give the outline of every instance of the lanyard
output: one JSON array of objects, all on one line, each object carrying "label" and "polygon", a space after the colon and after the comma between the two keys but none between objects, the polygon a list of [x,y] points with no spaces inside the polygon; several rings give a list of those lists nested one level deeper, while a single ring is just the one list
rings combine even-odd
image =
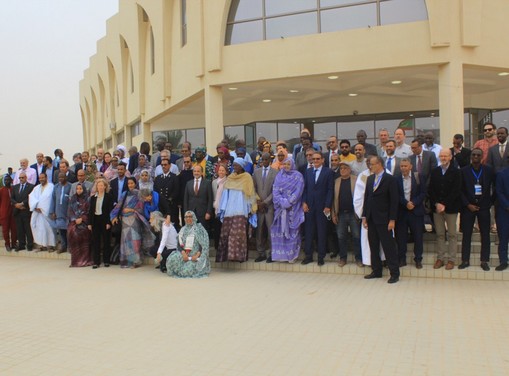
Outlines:
[{"label": "lanyard", "polygon": [[382,177],[383,177],[383,173],[382,173],[375,182],[373,189],[374,190],[376,190],[379,184]]},{"label": "lanyard", "polygon": [[483,171],[482,166],[479,173],[480,174],[476,174],[473,168],[471,168],[471,170],[475,178],[476,178],[477,184],[481,184],[479,182]]}]

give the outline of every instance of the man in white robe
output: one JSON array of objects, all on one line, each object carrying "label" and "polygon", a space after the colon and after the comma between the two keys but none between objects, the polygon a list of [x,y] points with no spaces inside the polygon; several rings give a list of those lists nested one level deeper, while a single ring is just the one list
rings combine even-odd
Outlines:
[{"label": "man in white robe", "polygon": [[[370,171],[369,164],[370,158],[367,158],[366,161],[367,169],[363,171],[358,175],[354,191],[353,203],[355,212],[358,218],[361,218],[363,209],[365,189],[368,176],[372,173]],[[365,265],[371,265],[371,260],[367,229],[361,226],[360,236],[362,259],[362,263]],[[380,244],[380,255],[382,260],[385,260],[385,256],[383,252],[382,246]]]},{"label": "man in white robe", "polygon": [[56,243],[54,230],[50,224],[49,213],[54,185],[47,181],[47,177],[45,173],[40,173],[39,178],[40,184],[35,187],[29,196],[29,207],[32,212],[31,223],[31,227],[35,242],[41,247],[36,251],[45,251],[49,247],[54,248]]}]

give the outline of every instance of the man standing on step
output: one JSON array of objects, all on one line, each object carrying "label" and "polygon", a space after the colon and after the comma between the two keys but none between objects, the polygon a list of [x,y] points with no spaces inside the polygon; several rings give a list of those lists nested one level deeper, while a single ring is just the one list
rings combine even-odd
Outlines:
[{"label": "man standing on step", "polygon": [[[457,230],[456,226],[457,218],[461,205],[460,193],[462,181],[461,178],[461,171],[454,166],[451,162],[452,158],[452,152],[448,149],[442,149],[439,154],[440,166],[436,167],[431,173],[430,183],[428,191],[433,212],[433,216],[437,238],[437,259],[434,265],[434,269],[438,269],[445,265],[445,270],[450,270],[454,268],[457,249]],[[447,236],[449,243],[447,247],[445,242],[446,232],[446,224],[447,226]]]},{"label": "man standing on step", "polygon": [[366,279],[382,278],[382,261],[380,257],[380,244],[383,247],[391,277],[387,282],[391,284],[398,282],[400,274],[397,249],[394,235],[395,224],[397,217],[399,198],[397,183],[396,179],[385,170],[382,157],[376,156],[370,157],[370,169],[373,174],[367,178],[362,217],[362,226],[367,229],[369,244],[371,251],[371,260],[372,272],[364,277]]}]

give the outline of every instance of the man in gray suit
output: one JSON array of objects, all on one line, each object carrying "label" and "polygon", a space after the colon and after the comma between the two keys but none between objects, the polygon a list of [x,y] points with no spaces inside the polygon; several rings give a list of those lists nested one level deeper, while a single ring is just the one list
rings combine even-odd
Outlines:
[{"label": "man in gray suit", "polygon": [[488,149],[488,154],[486,164],[491,165],[496,173],[500,172],[503,168],[509,167],[509,154],[507,146],[507,142],[508,132],[507,128],[503,127],[499,127],[496,132],[498,143]]},{"label": "man in gray suit", "polygon": [[409,158],[413,167],[412,172],[422,174],[428,185],[430,176],[432,170],[438,166],[437,158],[434,152],[427,151],[423,150],[422,143],[421,139],[415,138],[411,143],[411,149],[413,154]]},{"label": "man in gray suit", "polygon": [[[271,157],[269,153],[264,153],[262,156],[262,167],[255,170],[253,176],[254,187],[257,195],[257,199],[258,209],[257,214],[256,245],[259,256],[255,260],[255,262],[260,262],[265,260],[269,263],[272,262],[271,254],[270,231],[274,219],[273,194],[273,184],[278,171],[270,167]],[[269,254],[267,258],[266,251],[269,248]]]},{"label": "man in gray suit", "polygon": [[193,167],[193,174],[194,178],[192,180],[188,181],[185,188],[183,205],[184,211],[192,211],[195,213],[198,220],[208,232],[210,231],[209,227],[210,219],[212,218],[213,210],[213,195],[211,182],[203,177],[203,170],[202,166],[198,165]]}]

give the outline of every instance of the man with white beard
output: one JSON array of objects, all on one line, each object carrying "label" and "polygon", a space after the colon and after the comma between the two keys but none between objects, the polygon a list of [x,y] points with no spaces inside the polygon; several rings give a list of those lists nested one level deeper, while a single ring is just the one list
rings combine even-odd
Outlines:
[{"label": "man with white beard", "polygon": [[35,243],[39,245],[37,252],[45,251],[49,246],[53,251],[56,243],[54,230],[50,224],[49,213],[54,185],[52,183],[48,183],[46,173],[39,173],[39,180],[40,184],[35,187],[29,196],[29,206],[32,213],[31,221],[30,223]]},{"label": "man with white beard", "polygon": [[[370,166],[370,158],[366,158],[366,163],[367,169],[361,172],[357,177],[354,193],[353,201],[355,214],[356,214],[358,218],[362,218],[363,207],[364,203],[364,197],[366,185],[367,178],[371,175]],[[371,255],[369,243],[368,238],[368,231],[364,226],[360,226],[360,236],[362,259],[362,263],[365,265],[371,265]],[[383,252],[382,246],[380,244],[380,255],[382,260],[385,261],[385,255]]]}]

